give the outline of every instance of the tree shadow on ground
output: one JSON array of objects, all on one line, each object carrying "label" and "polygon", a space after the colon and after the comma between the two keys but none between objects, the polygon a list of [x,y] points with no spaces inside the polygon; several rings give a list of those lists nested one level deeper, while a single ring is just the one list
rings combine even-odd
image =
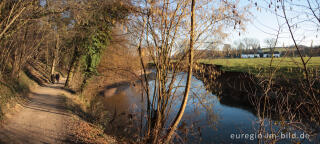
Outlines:
[{"label": "tree shadow on ground", "polygon": [[[56,86],[55,86],[48,85],[44,87],[47,87],[59,90],[63,90],[72,94],[76,94],[76,91],[73,90],[69,88],[67,88],[63,86]],[[60,84],[64,84],[62,83],[57,83]]]},{"label": "tree shadow on ground", "polygon": [[44,84],[49,82],[49,80],[44,78],[40,76],[37,76],[34,72],[33,73],[31,69],[27,68],[25,68],[24,71],[28,77],[34,81],[39,85],[41,86],[45,86],[46,85]]}]

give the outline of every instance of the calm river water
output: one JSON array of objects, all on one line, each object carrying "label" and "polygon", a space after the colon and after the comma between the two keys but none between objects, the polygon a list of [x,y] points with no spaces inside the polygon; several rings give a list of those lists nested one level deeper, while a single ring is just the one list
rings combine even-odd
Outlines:
[{"label": "calm river water", "polygon": [[[257,133],[258,127],[258,119],[252,109],[248,108],[249,106],[240,103],[235,99],[221,102],[221,99],[211,92],[206,90],[203,82],[192,76],[192,84],[191,93],[185,113],[180,124],[181,128],[179,132],[181,136],[181,139],[187,140],[187,143],[257,143],[259,135]],[[112,93],[106,98],[106,102],[114,108],[116,107],[119,111],[135,111],[139,102],[141,99],[141,94],[136,89],[136,84],[128,83],[123,84],[108,90],[106,93]],[[186,78],[186,73],[180,73],[175,84],[177,86],[184,86]],[[286,143],[290,140],[284,132],[282,143]],[[174,115],[180,105],[179,101],[173,109],[172,115],[173,113]],[[184,87],[182,87],[177,89],[177,95],[182,94]],[[315,143],[319,138],[319,136],[311,142],[305,139],[304,143]],[[297,137],[303,136],[304,133],[299,132],[295,133]],[[155,81],[150,81],[151,89],[151,93]]]}]

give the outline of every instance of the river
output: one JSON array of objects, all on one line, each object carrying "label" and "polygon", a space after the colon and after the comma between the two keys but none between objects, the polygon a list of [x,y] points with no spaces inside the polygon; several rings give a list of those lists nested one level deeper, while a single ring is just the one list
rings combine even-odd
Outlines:
[{"label": "river", "polygon": [[[230,98],[226,100],[222,100],[213,93],[205,88],[204,83],[200,80],[193,76],[192,79],[191,91],[186,110],[180,124],[179,134],[181,135],[180,139],[185,141],[188,143],[257,143],[260,136],[257,132],[259,128],[259,120],[255,114],[254,110],[247,105],[242,103],[236,99]],[[123,112],[137,112],[140,106],[139,105],[141,98],[141,94],[138,89],[137,83],[123,83],[110,88],[106,91],[107,95],[105,100],[106,104],[110,106],[110,110],[117,109],[118,113]],[[183,84],[185,84],[186,77],[186,73],[180,73],[177,78],[175,85],[181,87],[177,89],[178,95],[182,93],[184,89]],[[295,131],[297,139],[298,138],[305,141],[302,143],[313,143],[319,139],[319,134],[317,138],[312,138],[312,141],[309,141],[304,137],[309,136],[303,132]],[[279,135],[278,139],[283,139],[279,142],[286,143],[292,140],[294,140],[284,133]],[[172,114],[170,117],[170,121],[180,105],[180,101],[176,101],[176,104],[174,105]],[[149,81],[151,92],[155,81]],[[268,127],[268,122],[273,120],[265,119],[266,127]],[[267,136],[268,132],[266,132]]]}]

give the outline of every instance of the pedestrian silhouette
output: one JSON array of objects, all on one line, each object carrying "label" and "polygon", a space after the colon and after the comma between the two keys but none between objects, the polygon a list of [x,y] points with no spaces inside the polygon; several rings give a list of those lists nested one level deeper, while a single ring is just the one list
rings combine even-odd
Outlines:
[{"label": "pedestrian silhouette", "polygon": [[51,81],[54,85],[55,81],[55,75],[53,73],[51,76]]},{"label": "pedestrian silhouette", "polygon": [[59,83],[60,78],[60,74],[58,72],[55,76],[57,82]]}]

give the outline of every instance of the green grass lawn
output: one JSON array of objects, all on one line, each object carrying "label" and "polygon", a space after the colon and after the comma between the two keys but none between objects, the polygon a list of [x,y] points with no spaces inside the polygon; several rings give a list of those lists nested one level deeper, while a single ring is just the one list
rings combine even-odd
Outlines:
[{"label": "green grass lawn", "polygon": [[[299,57],[283,57],[279,58],[274,58],[270,68],[271,58],[246,58],[224,59],[201,59],[197,61],[200,62],[210,64],[222,65],[222,70],[228,71],[232,71],[247,72],[253,74],[254,74],[259,77],[264,77],[269,75],[270,71],[276,69],[275,77],[276,76],[285,76],[289,78],[293,78],[302,77],[304,76],[302,69],[303,68],[301,60]],[[308,63],[308,69],[313,72],[310,72],[314,74],[315,74],[316,70],[318,73],[320,69],[320,57],[312,57]],[[305,58],[306,61],[309,58]]]},{"label": "green grass lawn", "polygon": [[[290,49],[286,48],[275,48],[274,51],[277,51],[283,53],[287,52],[289,50],[296,50],[293,48]],[[270,52],[270,49],[268,48],[262,48],[262,51],[265,52]]]}]

